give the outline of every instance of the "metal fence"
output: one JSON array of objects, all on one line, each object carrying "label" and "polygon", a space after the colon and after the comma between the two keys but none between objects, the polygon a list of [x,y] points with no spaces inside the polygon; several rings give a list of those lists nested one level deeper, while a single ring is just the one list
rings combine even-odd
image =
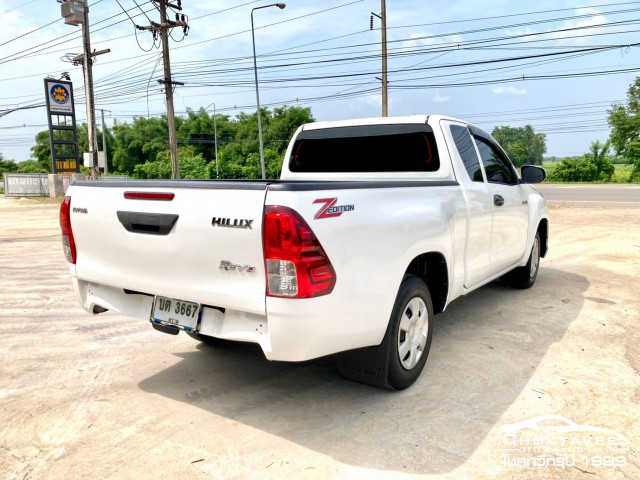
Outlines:
[{"label": "metal fence", "polygon": [[128,180],[128,176],[126,175],[104,175],[99,178],[99,180],[104,181],[121,181]]},{"label": "metal fence", "polygon": [[[7,173],[3,173],[4,181],[4,194],[8,197],[29,197],[50,196],[49,178],[48,174]],[[108,175],[100,177],[100,181],[121,181],[129,179],[127,175]],[[71,175],[56,175],[62,178],[63,190],[65,193],[71,182]]]}]

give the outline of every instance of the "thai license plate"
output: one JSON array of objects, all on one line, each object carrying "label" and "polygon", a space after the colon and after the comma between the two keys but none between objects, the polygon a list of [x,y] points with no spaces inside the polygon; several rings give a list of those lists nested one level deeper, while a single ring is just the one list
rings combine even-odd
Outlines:
[{"label": "thai license plate", "polygon": [[201,306],[197,303],[159,296],[156,296],[151,315],[151,320],[157,323],[174,326],[189,331],[196,330]]}]

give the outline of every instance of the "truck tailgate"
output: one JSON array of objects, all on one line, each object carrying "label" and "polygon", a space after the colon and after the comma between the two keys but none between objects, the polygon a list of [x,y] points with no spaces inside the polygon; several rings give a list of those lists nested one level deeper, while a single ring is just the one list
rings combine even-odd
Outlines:
[{"label": "truck tailgate", "polygon": [[[254,182],[231,188],[229,183],[207,182],[154,183],[148,186],[141,182],[129,182],[125,185],[99,185],[94,182],[89,187],[87,183],[72,186],[67,193],[71,198],[71,222],[77,250],[76,274],[79,279],[134,291],[260,314],[265,314],[265,277],[261,231],[266,183]],[[138,198],[153,193],[174,195],[172,199],[164,198]]]}]

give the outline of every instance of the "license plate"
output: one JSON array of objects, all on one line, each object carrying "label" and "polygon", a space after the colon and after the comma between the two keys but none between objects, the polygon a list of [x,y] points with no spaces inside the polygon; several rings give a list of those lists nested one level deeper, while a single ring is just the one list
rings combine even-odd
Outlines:
[{"label": "license plate", "polygon": [[196,330],[199,318],[200,309],[200,305],[196,303],[160,296],[156,296],[151,315],[151,320],[157,323],[174,326],[189,331]]}]

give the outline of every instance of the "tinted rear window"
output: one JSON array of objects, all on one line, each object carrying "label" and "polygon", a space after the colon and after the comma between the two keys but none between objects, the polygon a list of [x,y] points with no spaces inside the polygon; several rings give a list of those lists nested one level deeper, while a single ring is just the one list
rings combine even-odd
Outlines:
[{"label": "tinted rear window", "polygon": [[434,137],[431,128],[425,125],[375,125],[369,126],[349,127],[304,131],[297,137],[289,163],[289,169],[293,172],[432,172],[439,169],[439,159]]}]

